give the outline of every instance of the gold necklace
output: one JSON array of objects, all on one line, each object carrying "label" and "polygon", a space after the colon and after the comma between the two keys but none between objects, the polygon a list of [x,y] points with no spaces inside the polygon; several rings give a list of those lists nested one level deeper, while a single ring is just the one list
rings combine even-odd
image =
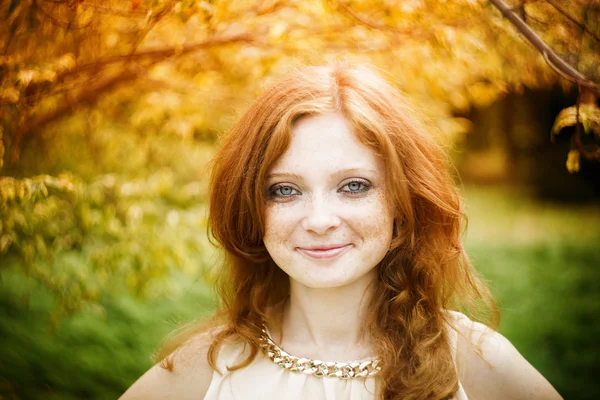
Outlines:
[{"label": "gold necklace", "polygon": [[350,362],[328,362],[297,357],[289,354],[279,347],[270,337],[265,326],[263,326],[260,341],[260,346],[264,354],[273,362],[281,367],[291,371],[319,377],[333,377],[342,379],[359,378],[365,378],[375,376],[381,369],[379,359]]}]

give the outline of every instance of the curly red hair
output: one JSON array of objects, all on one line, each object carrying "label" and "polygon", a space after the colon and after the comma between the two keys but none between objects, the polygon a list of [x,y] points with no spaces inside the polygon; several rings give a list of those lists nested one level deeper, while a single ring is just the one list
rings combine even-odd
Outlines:
[{"label": "curly red hair", "polygon": [[[264,184],[269,170],[289,145],[292,125],[303,116],[338,112],[343,114],[362,143],[368,146],[385,161],[387,188],[394,211],[394,233],[390,251],[377,267],[378,275],[368,309],[373,310],[365,324],[370,333],[375,354],[382,360],[378,391],[383,399],[444,399],[452,397],[459,386],[446,328],[451,322],[447,309],[458,309],[478,318],[486,314],[488,324],[495,328],[499,318],[493,298],[471,265],[461,243],[462,226],[466,219],[445,153],[432,137],[422,118],[399,91],[370,67],[336,64],[331,66],[300,68],[275,82],[255,101],[223,140],[213,161],[210,188],[209,224],[211,235],[225,251],[225,262],[219,273],[218,292],[221,302],[220,310],[210,324],[222,326],[208,350],[209,364],[215,368],[218,351],[226,340],[233,339],[250,346],[249,357],[229,370],[242,368],[250,364],[259,351],[259,336],[269,308],[279,303],[289,295],[289,278],[271,259],[263,243],[264,229]],[[166,369],[170,367],[168,354],[192,336],[208,327],[198,325],[172,341],[158,355]]]}]

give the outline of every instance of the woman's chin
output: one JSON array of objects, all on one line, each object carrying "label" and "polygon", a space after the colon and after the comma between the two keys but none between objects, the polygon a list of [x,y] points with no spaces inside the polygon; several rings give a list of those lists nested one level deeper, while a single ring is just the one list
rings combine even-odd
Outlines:
[{"label": "woman's chin", "polygon": [[359,281],[368,280],[375,278],[367,271],[366,273],[358,275],[349,275],[340,271],[337,274],[333,269],[328,271],[317,271],[313,276],[303,276],[298,279],[291,277],[291,280],[296,282],[303,286],[313,289],[333,289],[351,286]]}]

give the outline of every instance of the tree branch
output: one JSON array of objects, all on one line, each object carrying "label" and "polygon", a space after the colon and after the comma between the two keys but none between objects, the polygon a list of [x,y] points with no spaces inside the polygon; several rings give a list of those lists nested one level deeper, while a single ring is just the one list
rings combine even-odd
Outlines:
[{"label": "tree branch", "polygon": [[564,60],[549,46],[543,40],[528,24],[509,8],[503,0],[489,0],[492,5],[498,9],[504,17],[508,19],[528,41],[531,44],[542,54],[550,66],[568,80],[590,89],[600,92],[600,85],[591,81],[584,75]]},{"label": "tree branch", "polygon": [[173,8],[173,0],[171,0],[170,3],[161,9],[156,13],[152,15],[145,28],[138,32],[138,36],[135,40],[131,50],[129,54],[134,54],[144,39],[158,22],[165,16],[167,15],[169,11]]},{"label": "tree branch", "polygon": [[59,75],[58,79],[64,79],[73,75],[107,66],[116,63],[132,61],[138,61],[144,59],[164,59],[179,54],[185,54],[199,50],[206,47],[224,45],[235,43],[252,43],[255,41],[248,33],[212,38],[199,42],[187,44],[180,47],[167,47],[155,49],[149,49],[131,54],[108,57],[85,64],[83,64],[71,70],[65,72]]},{"label": "tree branch", "polygon": [[[91,103],[97,100],[99,96],[121,84],[137,79],[139,71],[134,71],[130,69],[125,70],[109,78],[103,80],[89,88],[84,89],[68,101],[63,103],[51,112],[40,116],[22,125],[17,131],[12,145],[11,162],[16,162],[19,158],[20,146],[24,138],[32,135],[44,126],[66,115],[77,105],[81,103]],[[144,60],[151,65],[173,56],[188,53],[212,46],[243,42],[255,42],[248,34],[240,34],[189,44],[177,49],[173,47],[149,50],[126,56],[111,57],[82,66],[78,72],[91,70],[118,62],[130,62],[136,60]]]},{"label": "tree branch", "polygon": [[56,26],[61,28],[84,29],[91,25],[91,21],[85,25],[79,25],[75,24],[71,21],[63,21],[59,19],[51,14],[40,5],[37,5],[36,9],[40,11],[44,15],[49,18],[52,24]]},{"label": "tree branch", "polygon": [[54,121],[64,116],[70,112],[76,104],[87,102],[93,102],[102,94],[109,90],[114,88],[119,85],[135,79],[138,75],[131,71],[125,71],[116,76],[106,79],[93,87],[82,91],[71,99],[63,103],[51,112],[34,119],[19,128],[12,144],[11,162],[15,162],[19,160],[20,147],[22,140],[44,125]]},{"label": "tree branch", "polygon": [[379,30],[395,32],[397,30],[391,26],[378,24],[368,20],[356,13],[352,8],[345,4],[341,1],[337,1],[336,4],[348,15],[360,24],[372,29]]},{"label": "tree branch", "polygon": [[148,10],[143,10],[139,11],[135,10],[128,10],[122,9],[106,6],[99,4],[87,2],[83,2],[79,4],[81,7],[93,9],[100,13],[108,14],[113,15],[125,17],[144,17],[148,14]]}]

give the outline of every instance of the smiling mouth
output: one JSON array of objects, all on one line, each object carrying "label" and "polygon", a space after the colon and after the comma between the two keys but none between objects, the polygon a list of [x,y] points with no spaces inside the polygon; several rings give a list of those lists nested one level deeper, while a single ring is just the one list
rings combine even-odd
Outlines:
[{"label": "smiling mouth", "polygon": [[326,259],[333,258],[341,254],[350,248],[353,245],[350,244],[342,246],[329,248],[317,249],[313,249],[297,248],[301,253],[315,259]]}]

